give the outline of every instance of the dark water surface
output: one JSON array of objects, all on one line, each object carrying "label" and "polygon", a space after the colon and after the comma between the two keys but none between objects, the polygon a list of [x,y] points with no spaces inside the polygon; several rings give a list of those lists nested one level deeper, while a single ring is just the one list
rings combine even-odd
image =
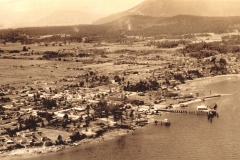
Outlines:
[{"label": "dark water surface", "polygon": [[[158,159],[165,160],[174,160],[178,159],[191,160],[219,160],[240,159],[240,99],[239,95],[240,91],[240,81],[224,81],[212,85],[206,86],[205,89],[208,94],[210,89],[212,93],[230,94],[235,93],[234,95],[222,97],[199,103],[210,104],[216,102],[218,105],[219,118],[214,118],[212,123],[209,123],[206,116],[200,116],[192,114],[178,114],[174,113],[168,114],[164,114],[161,116],[156,116],[156,119],[170,118],[171,122],[171,126],[167,127],[159,125],[150,124],[144,127],[139,130],[124,136],[111,140],[106,143],[102,143],[92,146],[93,145],[80,146],[55,153],[34,157],[34,160],[57,160],[61,159],[66,160],[133,160],[154,160]],[[199,104],[193,104],[189,107],[195,107]]]}]

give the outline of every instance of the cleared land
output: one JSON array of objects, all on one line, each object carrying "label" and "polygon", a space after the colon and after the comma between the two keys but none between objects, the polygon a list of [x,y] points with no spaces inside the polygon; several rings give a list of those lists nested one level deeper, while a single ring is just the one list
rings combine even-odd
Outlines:
[{"label": "cleared land", "polygon": [[[24,124],[34,111],[43,121],[38,121],[36,132],[42,132],[54,142],[60,134],[64,140],[69,139],[69,135],[75,132],[92,136],[100,130],[107,130],[109,123],[116,124],[115,118],[118,124],[129,126],[135,126],[139,119],[150,122],[154,114],[158,114],[158,109],[179,109],[179,104],[196,100],[200,100],[204,96],[199,86],[202,82],[209,83],[204,77],[214,76],[218,75],[238,73],[240,64],[236,60],[236,56],[230,53],[224,54],[216,54],[214,63],[210,58],[203,58],[201,59],[182,54],[181,50],[184,46],[180,45],[176,48],[160,49],[153,45],[149,45],[149,41],[142,41],[128,45],[112,43],[96,44],[73,43],[62,46],[40,46],[36,44],[27,45],[28,51],[17,53],[8,53],[13,50],[22,50],[24,46],[19,43],[9,43],[0,46],[0,49],[4,50],[0,57],[0,84],[2,88],[2,105],[6,110],[2,117],[2,124],[3,128],[7,126],[11,128],[15,127],[13,122],[20,122],[21,118],[16,117],[20,114]],[[184,85],[180,85],[186,81],[195,79],[200,78],[201,83],[198,81]],[[77,121],[61,116],[65,114],[78,117]],[[53,119],[48,120],[47,116],[40,116],[41,112],[55,116]],[[84,112],[76,113],[75,108],[84,109]],[[114,131],[113,134],[106,134],[108,138],[117,134]],[[48,152],[63,149],[62,148],[54,148]],[[87,124],[91,112],[91,123]],[[131,103],[130,110],[125,107]],[[40,138],[35,137],[36,141],[40,142]],[[83,139],[79,144],[89,140]],[[33,153],[41,153],[34,150]],[[224,58],[226,61],[219,61]],[[5,131],[0,133],[8,134]],[[86,118],[79,121],[82,117]],[[223,62],[226,62],[222,68]],[[121,112],[121,116],[117,114]],[[45,124],[45,128],[41,124]],[[65,122],[67,126],[64,127]]]}]

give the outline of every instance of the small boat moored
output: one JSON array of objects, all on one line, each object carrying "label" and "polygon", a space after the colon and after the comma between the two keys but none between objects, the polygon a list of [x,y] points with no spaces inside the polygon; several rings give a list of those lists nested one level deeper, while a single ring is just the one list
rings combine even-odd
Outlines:
[{"label": "small boat moored", "polygon": [[[169,119],[163,119],[165,120],[161,120],[160,122],[161,126],[163,124],[166,126],[170,126],[171,123]],[[156,126],[158,123],[157,119],[154,123],[155,123]]]},{"label": "small boat moored", "polygon": [[165,119],[161,122],[165,125],[167,126],[171,126],[169,125],[171,124],[169,119]]}]

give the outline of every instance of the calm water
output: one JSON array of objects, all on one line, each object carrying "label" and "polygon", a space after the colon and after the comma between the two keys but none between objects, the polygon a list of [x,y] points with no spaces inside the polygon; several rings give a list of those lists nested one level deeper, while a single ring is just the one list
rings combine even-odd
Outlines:
[{"label": "calm water", "polygon": [[[51,160],[63,159],[64,160],[76,160],[74,159],[83,160],[104,160],[147,160],[145,159],[152,160],[158,159],[165,160],[174,160],[178,159],[191,160],[203,160],[240,159],[240,122],[240,100],[239,96],[240,90],[240,81],[232,81],[228,82],[227,81],[204,87],[207,92],[212,91],[212,93],[220,93],[225,94],[236,93],[230,96],[225,96],[207,101],[203,102],[206,104],[210,104],[216,102],[218,105],[219,118],[214,118],[212,123],[208,122],[207,117],[189,114],[165,114],[161,116],[157,116],[156,119],[169,118],[172,123],[170,127],[167,127],[159,125],[150,124],[137,131],[110,141],[107,143],[100,143],[95,146],[80,146],[70,149],[65,150],[60,152],[41,156],[34,158],[36,160],[44,159]],[[194,104],[189,107],[196,107],[197,104]]]}]

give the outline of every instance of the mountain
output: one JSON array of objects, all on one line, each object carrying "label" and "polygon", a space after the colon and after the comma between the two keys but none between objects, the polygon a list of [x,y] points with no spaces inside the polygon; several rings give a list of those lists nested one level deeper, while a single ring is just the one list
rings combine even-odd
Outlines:
[{"label": "mountain", "polygon": [[86,24],[90,24],[94,22],[96,20],[102,17],[106,16],[106,14],[100,14],[84,12],[76,10],[66,10],[68,11],[62,10],[43,10],[39,9],[37,10],[32,10],[20,12],[16,12],[5,14],[0,14],[0,16],[2,27],[0,24],[0,28],[15,28],[24,27],[45,26],[50,26],[67,25]]},{"label": "mountain", "polygon": [[154,17],[150,16],[136,15],[127,15],[129,16],[125,16],[111,22],[103,24],[104,25],[111,27],[117,30],[126,30],[131,31],[140,30],[146,28],[147,28],[158,25],[158,21],[160,21],[166,19],[166,17]]},{"label": "mountain", "polygon": [[108,16],[100,19],[94,22],[94,24],[102,24],[107,23],[122,17],[130,15],[143,15],[147,16],[164,17],[170,17],[178,15],[188,15],[209,16],[240,16],[240,1],[236,0],[145,0],[145,1],[134,7],[128,10]]},{"label": "mountain", "polygon": [[67,34],[79,37],[90,37],[96,40],[104,39],[109,41],[112,40],[116,42],[120,40],[126,36],[139,36],[148,37],[163,38],[168,37],[177,38],[190,38],[196,33],[221,33],[236,32],[240,31],[240,16],[222,17],[209,17],[186,15],[179,15],[171,17],[157,17],[138,15],[129,15],[131,16],[126,16],[105,24],[101,25],[79,25],[55,26],[33,27],[22,28],[2,30],[0,28],[0,35],[12,35],[18,33],[22,34],[25,33],[31,36],[42,35],[46,35]]},{"label": "mountain", "polygon": [[120,30],[124,32],[124,34],[129,35],[153,36],[160,35],[177,35],[197,33],[222,33],[231,32],[235,30],[240,30],[240,16],[222,17],[206,17],[202,16],[184,15],[179,15],[171,17],[155,17],[139,15],[129,15],[105,24],[105,25],[115,29],[116,30]]},{"label": "mountain", "polygon": [[16,12],[12,12],[5,14],[0,14],[1,24],[2,24],[2,28],[11,28],[24,27],[28,27],[33,26],[36,21],[36,20],[40,19],[44,17],[44,13],[43,15],[42,10],[30,10],[28,11]]},{"label": "mountain", "polygon": [[85,24],[90,24],[94,21],[106,15],[93,13],[89,13],[80,11],[69,11],[57,10],[46,16],[37,21],[36,23],[38,26],[42,26],[63,25],[68,25]]}]

